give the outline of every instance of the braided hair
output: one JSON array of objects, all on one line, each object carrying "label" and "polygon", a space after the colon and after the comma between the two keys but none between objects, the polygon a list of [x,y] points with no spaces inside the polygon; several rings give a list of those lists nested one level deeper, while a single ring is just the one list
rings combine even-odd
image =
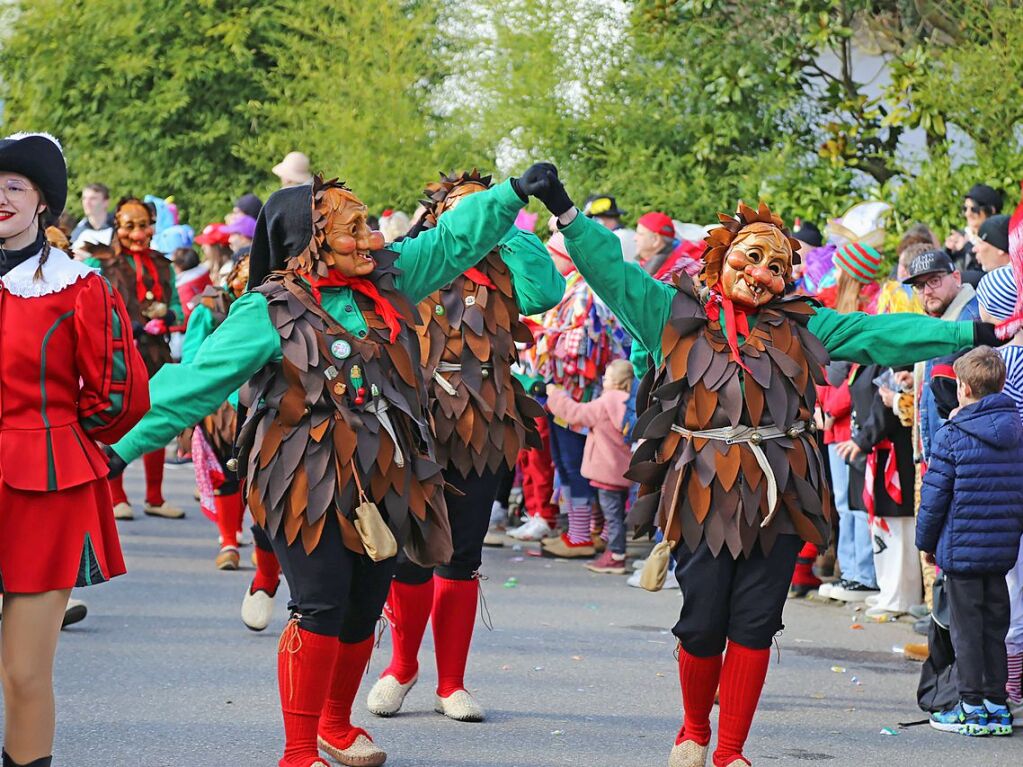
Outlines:
[{"label": "braided hair", "polygon": [[[49,257],[51,249],[51,245],[48,239],[44,236],[42,250],[39,259],[39,263],[34,275],[33,279],[37,281],[43,279],[43,267]],[[37,224],[39,232],[44,232],[46,227],[46,222],[49,212],[48,206],[37,216]],[[45,203],[45,199],[40,190],[40,198]]]}]

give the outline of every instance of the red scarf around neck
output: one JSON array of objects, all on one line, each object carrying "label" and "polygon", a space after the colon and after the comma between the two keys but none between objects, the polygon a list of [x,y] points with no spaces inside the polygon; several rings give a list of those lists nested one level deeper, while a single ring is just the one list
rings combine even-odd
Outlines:
[{"label": "red scarf around neck", "polygon": [[352,290],[365,296],[373,301],[375,310],[390,330],[390,343],[395,343],[401,330],[401,316],[397,309],[384,297],[380,294],[376,287],[369,279],[357,277],[348,277],[334,269],[330,269],[327,278],[321,278],[313,275],[303,274],[304,278],[310,283],[311,290],[317,302],[321,302],[321,288],[328,287],[348,287]]},{"label": "red scarf around neck", "polygon": [[[136,296],[139,304],[147,300],[147,293],[151,292],[155,302],[163,302],[163,293],[157,269],[149,253],[134,253],[129,251],[129,255],[135,260],[135,267]],[[152,284],[151,290],[146,287],[144,280],[144,271],[150,276]]]},{"label": "red scarf around neck", "polygon": [[710,296],[705,308],[709,320],[720,322],[720,316],[723,309],[725,316],[725,325],[724,332],[733,358],[747,373],[751,372],[740,356],[738,344],[738,337],[740,333],[745,337],[749,337],[750,331],[748,315],[751,311],[741,306],[736,307],[732,300],[720,293],[720,284],[711,289]]}]

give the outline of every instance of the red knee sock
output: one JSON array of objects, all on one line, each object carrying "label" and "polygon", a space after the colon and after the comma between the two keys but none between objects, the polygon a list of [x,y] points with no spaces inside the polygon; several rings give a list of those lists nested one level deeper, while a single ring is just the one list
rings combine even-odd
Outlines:
[{"label": "red knee sock", "polygon": [[238,548],[238,535],[244,513],[244,505],[240,491],[226,495],[215,495],[214,500],[217,517],[217,524],[222,541],[221,546]]},{"label": "red knee sock", "polygon": [[702,746],[708,745],[711,735],[710,722],[709,718],[717,691],[722,667],[722,654],[705,657],[691,655],[679,646],[679,674],[684,712],[684,721],[676,739],[676,745],[684,740],[691,740]]},{"label": "red knee sock", "polygon": [[805,586],[814,587],[818,586],[822,583],[814,574],[812,568],[817,556],[817,545],[806,542],[798,555],[791,583],[795,586]]},{"label": "red knee sock", "polygon": [[749,648],[729,640],[721,672],[718,744],[713,756],[714,767],[725,767],[737,758],[743,758],[742,751],[747,738],[767,674],[770,650]]},{"label": "red knee sock", "polygon": [[116,477],[109,479],[109,488],[110,488],[112,504],[116,505],[120,503],[127,503],[128,501],[124,488],[123,481],[123,475],[119,475]]},{"label": "red knee sock", "polygon": [[285,751],[278,767],[308,767],[310,761],[319,757],[317,742],[318,724],[331,683],[331,675],[324,669],[333,669],[339,648],[337,637],[320,635],[301,629],[296,621],[291,621],[282,634],[278,650],[278,679],[285,734]]},{"label": "red knee sock", "polygon": [[390,663],[380,676],[393,676],[402,684],[408,683],[418,672],[418,654],[434,600],[434,580],[433,576],[424,584],[407,584],[393,579],[385,609],[385,614],[390,624],[392,643],[392,657]]},{"label": "red knee sock", "polygon": [[280,568],[278,560],[272,551],[266,551],[256,546],[254,548],[256,564],[256,573],[250,587],[252,594],[261,589],[271,596],[275,595],[279,584]]},{"label": "red knee sock", "polygon": [[146,487],[145,502],[152,506],[161,506],[165,503],[162,494],[162,486],[164,471],[164,450],[160,449],[143,455],[143,459]]},{"label": "red knee sock", "polygon": [[364,730],[352,726],[351,721],[352,706],[371,656],[373,647],[373,636],[358,643],[339,642],[339,649],[334,667],[330,691],[322,712],[319,723],[318,734],[338,749],[347,749]]},{"label": "red knee sock", "polygon": [[435,576],[436,583],[433,604],[432,621],[438,676],[437,694],[445,698],[458,690],[464,689],[464,673],[476,617],[479,584],[477,580],[451,580]]}]

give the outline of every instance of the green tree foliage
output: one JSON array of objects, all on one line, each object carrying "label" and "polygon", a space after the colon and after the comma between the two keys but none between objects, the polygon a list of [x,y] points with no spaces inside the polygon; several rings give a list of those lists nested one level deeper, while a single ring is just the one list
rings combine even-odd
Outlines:
[{"label": "green tree foliage", "polygon": [[99,177],[117,189],[174,194],[197,222],[221,215],[234,195],[249,188],[265,193],[276,185],[268,170],[286,151],[307,151],[317,169],[341,176],[375,209],[395,205],[410,209],[436,171],[474,166],[508,175],[541,158],[557,161],[575,198],[610,191],[635,215],[657,207],[689,221],[708,221],[740,199],[766,199],[785,216],[824,222],[864,198],[895,203],[894,233],[911,220],[925,220],[941,231],[959,223],[958,200],[968,186],[982,179],[1014,195],[1022,172],[1023,8],[1017,0],[613,0],[589,4],[570,0],[341,0],[324,5],[295,0],[9,0],[0,33],[0,97],[5,98],[4,129],[48,129],[65,139],[75,185]]}]

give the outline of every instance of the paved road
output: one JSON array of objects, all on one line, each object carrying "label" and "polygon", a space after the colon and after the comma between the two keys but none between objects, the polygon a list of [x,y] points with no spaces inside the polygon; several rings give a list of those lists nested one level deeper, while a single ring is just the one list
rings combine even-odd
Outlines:
[{"label": "paved road", "polygon": [[[221,573],[214,571],[215,530],[191,502],[191,467],[168,467],[169,498],[190,510],[182,522],[144,518],[120,526],[130,574],[82,593],[92,610],[87,621],[63,633],[57,666],[58,728],[55,765],[79,767],[221,767],[227,765],[275,766],[283,740],[275,681],[275,643],[287,617],[283,598],[270,631],[256,635],[242,626],[237,609],[252,572]],[[432,713],[431,685],[435,678],[428,637],[422,681],[406,701],[406,713],[390,720],[374,720],[364,712],[357,717],[390,752],[394,767],[636,767],[663,766],[679,721],[679,693],[670,627],[678,607],[678,591],[649,594],[624,586],[624,578],[591,575],[575,563],[541,560],[507,548],[487,552],[485,592],[495,630],[480,629],[469,664],[469,685],[490,713],[487,724],[459,724]],[[849,608],[793,602],[788,605],[779,661],[773,662],[747,753],[755,765],[829,763],[838,767],[980,765],[1019,765],[1023,759],[1023,738],[972,740],[916,726],[885,737],[880,729],[923,718],[913,698],[918,667],[892,651],[913,636],[905,624],[850,626],[856,618]],[[126,483],[137,499],[141,494],[140,473],[132,466]],[[388,637],[370,665],[373,676],[385,665]],[[514,588],[503,587],[511,576],[518,580]]]}]

